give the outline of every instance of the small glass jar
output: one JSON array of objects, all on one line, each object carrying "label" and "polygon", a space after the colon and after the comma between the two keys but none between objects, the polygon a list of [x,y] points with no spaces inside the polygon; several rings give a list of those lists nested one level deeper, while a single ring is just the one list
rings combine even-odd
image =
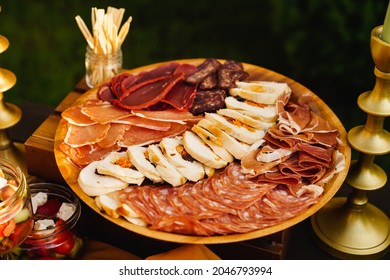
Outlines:
[{"label": "small glass jar", "polygon": [[32,229],[33,225],[31,198],[29,188],[24,174],[21,169],[11,162],[4,159],[0,159],[0,257],[8,259],[7,253],[24,241]]},{"label": "small glass jar", "polygon": [[100,53],[96,53],[87,45],[85,57],[86,77],[86,84],[91,88],[92,88],[104,81],[108,80],[122,71],[122,67],[123,61],[121,48],[112,53],[106,54]]},{"label": "small glass jar", "polygon": [[[78,222],[81,215],[81,205],[78,199],[70,189],[61,185],[50,183],[35,183],[30,185],[30,189],[33,202],[35,224],[33,230],[22,244],[11,252],[11,259],[79,259],[83,250],[83,240],[79,234],[78,227]],[[71,206],[73,210],[66,219],[62,219],[60,214],[61,208],[58,211],[58,204],[55,209],[56,214],[50,213],[51,209],[55,207],[49,204],[54,201],[61,203],[61,207],[65,204]],[[37,206],[36,202],[42,199],[36,200],[35,195],[47,194],[46,202],[42,202]],[[46,220],[53,221],[48,226],[46,225],[41,230],[36,224]]]}]

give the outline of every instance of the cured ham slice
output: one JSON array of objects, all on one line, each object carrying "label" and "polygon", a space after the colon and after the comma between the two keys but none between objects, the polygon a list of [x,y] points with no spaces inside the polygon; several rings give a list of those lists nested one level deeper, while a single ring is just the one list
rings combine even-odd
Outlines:
[{"label": "cured ham slice", "polygon": [[71,124],[81,126],[86,126],[96,124],[96,121],[93,120],[88,116],[82,112],[83,105],[77,105],[79,106],[74,106],[70,107],[63,111],[61,115],[65,120]]},{"label": "cured ham slice", "polygon": [[182,81],[181,81],[174,85],[173,87],[166,95],[163,100],[165,102],[169,104],[173,107],[179,110],[183,110],[191,108],[193,104],[195,97],[197,85],[189,85]]},{"label": "cured ham slice", "polygon": [[195,116],[191,113],[187,111],[181,111],[174,109],[167,109],[169,110],[159,111],[135,110],[131,110],[134,115],[149,119],[154,120],[169,122],[175,122],[179,123],[184,124],[188,122],[194,123],[200,121],[203,117],[199,116]]},{"label": "cured ham slice", "polygon": [[307,105],[289,102],[285,107],[285,111],[280,112],[279,122],[268,130],[267,135],[263,138],[267,141],[262,147],[247,154],[242,160],[242,166],[249,177],[256,177],[259,182],[277,182],[281,184],[293,187],[318,183],[324,185],[322,179],[328,172],[332,162],[333,156],[337,151],[338,136],[339,132],[326,121],[313,113]]},{"label": "cured ham slice", "polygon": [[176,74],[157,78],[151,82],[141,86],[120,98],[120,100],[116,99],[111,102],[120,107],[127,109],[142,109],[147,108],[156,104],[164,98],[177,82],[183,78],[184,74],[182,73],[178,73]]},{"label": "cured ham slice", "polygon": [[127,117],[133,115],[130,111],[122,109],[110,104],[98,104],[95,106],[88,106],[84,107],[81,109],[82,113],[88,116],[94,121],[101,124],[106,124],[119,119]]},{"label": "cured ham slice", "polygon": [[64,141],[67,144],[72,147],[78,147],[96,143],[102,140],[106,137],[108,132],[110,128],[110,124],[99,124],[99,123],[87,126],[78,126],[68,123],[68,127],[66,135]]},{"label": "cured ham slice", "polygon": [[98,142],[97,141],[97,145],[102,148],[109,148],[115,145],[116,145],[117,142],[122,140],[126,131],[126,130],[130,129],[130,126],[126,124],[111,123],[110,127],[105,138]]},{"label": "cured ham slice", "polygon": [[171,123],[169,130],[165,131],[148,129],[143,127],[133,126],[124,133],[122,141],[119,141],[118,144],[123,147],[126,147],[136,145],[140,145],[138,146],[149,144],[156,143],[160,141],[165,137],[176,136],[182,133],[186,130],[186,126],[182,124],[176,123]]},{"label": "cured ham slice", "polygon": [[163,131],[167,131],[169,130],[171,126],[170,122],[161,121],[149,119],[141,117],[134,115],[133,115],[113,121],[113,123],[124,124],[141,127],[154,130]]},{"label": "cured ham slice", "polygon": [[[169,104],[175,108],[179,110],[190,109],[194,101],[197,87],[197,83],[192,85],[188,84],[183,80],[182,81],[177,82],[174,86],[167,94],[164,98],[163,101]],[[175,73],[184,73],[183,77],[184,79],[197,71],[197,69],[195,66],[188,64],[182,64],[175,69]]]},{"label": "cured ham slice", "polygon": [[87,145],[74,148],[63,142],[60,145],[60,149],[67,157],[74,164],[80,168],[86,167],[89,163],[103,159],[107,154],[113,151],[117,151],[121,148],[117,145],[115,145],[105,148],[101,148],[98,144]]}]

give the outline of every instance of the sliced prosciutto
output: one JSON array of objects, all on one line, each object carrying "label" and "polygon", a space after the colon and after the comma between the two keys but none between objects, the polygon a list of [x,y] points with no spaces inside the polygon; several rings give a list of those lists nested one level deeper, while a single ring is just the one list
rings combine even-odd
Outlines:
[{"label": "sliced prosciutto", "polygon": [[60,145],[60,150],[66,155],[69,160],[79,168],[82,168],[88,165],[89,163],[103,159],[109,153],[114,151],[118,151],[120,148],[117,144],[106,148],[102,148],[97,144],[86,145],[74,148],[63,142]]},{"label": "sliced prosciutto", "polygon": [[187,129],[185,125],[177,123],[170,123],[170,129],[166,131],[149,129],[144,127],[132,126],[125,132],[121,141],[118,141],[118,144],[123,147],[126,147],[134,145],[144,145],[149,144],[156,143],[160,141],[165,137],[176,136],[181,134]]},{"label": "sliced prosciutto", "polygon": [[[184,74],[182,73],[177,73],[177,74],[165,76],[157,78],[151,82],[141,86],[130,92],[119,99],[112,100],[111,102],[117,106],[127,109],[140,109],[147,108],[156,104],[161,101],[174,86],[177,82],[183,78]],[[136,85],[132,87],[136,87]]]},{"label": "sliced prosciutto", "polygon": [[61,115],[62,117],[63,118],[71,124],[81,126],[86,126],[96,124],[96,121],[93,120],[88,116],[82,112],[83,105],[80,105],[76,106],[70,107],[63,111]]},{"label": "sliced prosciutto", "polygon": [[197,88],[197,84],[189,84],[184,81],[184,79],[197,71],[197,67],[193,65],[187,64],[182,64],[175,69],[175,73],[183,73],[183,80],[179,81],[174,86],[167,94],[164,98],[163,101],[169,104],[173,107],[179,110],[183,110],[191,108],[192,104],[193,104]]},{"label": "sliced prosciutto", "polygon": [[130,111],[119,108],[116,106],[109,104],[103,103],[105,104],[97,104],[94,106],[86,106],[81,109],[82,113],[86,115],[91,119],[96,122],[102,124],[106,124],[119,119],[127,117],[133,115]]},{"label": "sliced prosciutto", "polygon": [[136,115],[132,115],[127,117],[116,120],[115,119],[112,123],[124,124],[141,127],[154,130],[163,131],[167,131],[169,130],[171,126],[170,122],[156,120],[145,118]]},{"label": "sliced prosciutto", "polygon": [[312,112],[308,105],[304,104],[288,102],[279,113],[278,123],[269,129],[264,138],[267,141],[257,150],[251,151],[242,159],[241,164],[248,177],[257,178],[258,182],[274,182],[296,188],[304,185],[317,184],[323,186],[325,182],[322,179],[330,170],[334,164],[334,154],[337,153],[337,147],[339,132],[328,122]]},{"label": "sliced prosciutto", "polygon": [[132,110],[132,113],[137,116],[149,119],[154,120],[169,122],[174,122],[181,123],[183,124],[188,122],[192,123],[200,121],[203,117],[201,116],[195,116],[191,113],[187,111],[181,111],[174,109],[167,109],[169,110],[159,111],[137,110]]},{"label": "sliced prosciutto", "polygon": [[131,128],[131,126],[126,124],[116,123],[111,123],[110,127],[105,138],[104,137],[101,141],[97,142],[97,145],[102,148],[109,148],[115,145],[120,141],[123,139],[125,132]]},{"label": "sliced prosciutto", "polygon": [[66,135],[64,141],[67,144],[72,147],[78,147],[86,145],[94,144],[104,139],[107,135],[110,128],[110,124],[95,124],[87,126],[79,126],[68,123],[68,127]]},{"label": "sliced prosciutto", "polygon": [[190,85],[183,80],[197,71],[196,67],[190,64],[181,64],[174,62],[159,66],[154,69],[136,74],[123,73],[114,77],[110,82],[102,84],[98,90],[98,96],[101,100],[110,102],[116,106],[127,109],[147,109],[162,108],[166,109],[172,107],[181,110],[190,108],[193,102],[196,91],[197,84]]}]

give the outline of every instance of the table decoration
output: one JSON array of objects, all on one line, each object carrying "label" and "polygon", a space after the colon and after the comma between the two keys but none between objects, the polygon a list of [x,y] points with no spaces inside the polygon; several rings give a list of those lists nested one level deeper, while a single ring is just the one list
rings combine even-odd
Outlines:
[{"label": "table decoration", "polygon": [[[15,143],[9,136],[7,129],[8,129],[16,125],[20,120],[22,116],[22,112],[20,108],[16,105],[5,102],[4,97],[4,93],[12,88],[16,83],[17,79],[15,75],[12,71],[0,67],[0,158],[8,159],[15,163],[26,173],[26,167],[25,160],[24,149],[23,145],[19,143]],[[0,34],[0,53],[4,52],[8,49],[9,45],[9,40],[4,36]]]},{"label": "table decoration", "polygon": [[87,44],[85,61],[86,73],[86,82],[89,87],[92,87],[118,74],[122,69],[122,52],[121,47],[129,31],[132,19],[131,15],[126,22],[120,27],[124,15],[125,9],[121,8],[119,9],[109,6],[106,11],[103,9],[92,8],[91,16],[92,30],[91,34],[84,21],[79,15],[75,17],[75,19],[79,28],[86,40]]},{"label": "table decoration", "polygon": [[381,257],[389,251],[390,246],[390,221],[386,214],[376,207],[369,203],[366,195],[367,191],[373,191],[383,187],[386,183],[387,176],[384,170],[374,163],[375,156],[384,155],[390,153],[390,133],[383,128],[385,118],[390,116],[390,44],[387,42],[390,38],[388,34],[390,30],[390,4],[385,21],[385,25],[376,27],[372,30],[370,44],[371,52],[375,65],[374,75],[376,76],[376,82],[373,90],[362,93],[358,98],[358,106],[368,115],[365,125],[352,128],[348,133],[348,140],[352,148],[359,152],[359,158],[352,161],[346,181],[353,189],[348,198],[340,197],[334,198],[311,218],[311,223],[319,245],[327,252],[339,258],[346,259],[376,259]]}]

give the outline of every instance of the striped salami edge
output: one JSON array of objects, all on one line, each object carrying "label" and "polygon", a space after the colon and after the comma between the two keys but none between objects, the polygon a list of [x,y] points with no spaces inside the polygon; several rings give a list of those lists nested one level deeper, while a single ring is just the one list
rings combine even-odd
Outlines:
[{"label": "striped salami edge", "polygon": [[211,184],[212,186],[212,178],[220,175],[218,174],[217,174],[212,177],[205,180],[204,180],[202,184],[196,184],[191,190],[191,195],[207,208],[210,209],[221,212],[228,213],[236,214],[236,212],[234,208],[230,207],[225,204],[220,202],[220,201],[224,201],[224,198],[218,197],[213,190]]},{"label": "striped salami edge", "polygon": [[139,194],[141,190],[143,191],[147,191],[152,186],[144,186],[140,187],[129,187],[123,190],[119,196],[120,201],[127,204],[134,211],[139,215],[141,216],[141,217],[146,223],[151,224],[155,221],[157,216],[157,212],[153,211],[150,210],[150,208],[146,208],[144,203],[145,202],[140,199],[140,195]]},{"label": "striped salami edge", "polygon": [[210,209],[208,208],[197,200],[192,194],[192,189],[198,187],[202,184],[204,180],[202,180],[192,185],[193,186],[187,184],[187,187],[183,188],[180,188],[178,194],[185,204],[194,212],[194,216],[196,219],[213,218],[217,217],[223,213],[223,212],[216,210]]},{"label": "striped salami edge", "polygon": [[121,200],[126,203],[150,225],[150,229],[181,234],[202,236],[219,235],[224,235],[236,233],[245,233],[278,224],[299,214],[318,201],[319,197],[310,192],[298,196],[286,186],[276,183],[260,183],[246,178],[240,170],[239,164],[231,163],[223,172],[216,174],[212,177],[193,183],[187,183],[179,187],[157,186],[129,187],[121,192]]},{"label": "striped salami edge", "polygon": [[168,215],[172,215],[176,214],[175,211],[174,207],[170,204],[167,198],[169,193],[172,188],[170,187],[155,187],[149,192],[151,202],[155,207],[160,216]]},{"label": "striped salami edge", "polygon": [[[171,188],[167,196],[167,200],[170,205],[174,208],[174,212],[179,214],[177,215],[183,215],[196,216],[197,212],[196,214],[193,209],[187,206],[184,202],[181,196],[179,196],[179,188]],[[185,188],[184,185],[180,188]],[[188,183],[186,184],[191,184],[192,186],[192,183]]]},{"label": "striped salami edge", "polygon": [[150,229],[155,230],[170,232],[189,235],[205,236],[209,236],[214,234],[214,232],[204,227],[201,222],[193,217],[185,215],[178,216],[162,216],[157,222],[150,226]]}]

